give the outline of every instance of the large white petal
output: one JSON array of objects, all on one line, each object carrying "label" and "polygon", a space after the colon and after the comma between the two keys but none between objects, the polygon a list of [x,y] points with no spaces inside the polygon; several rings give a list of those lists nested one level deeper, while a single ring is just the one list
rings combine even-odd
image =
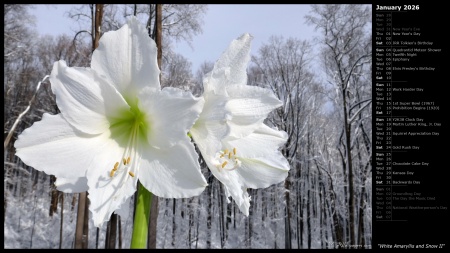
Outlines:
[{"label": "large white petal", "polygon": [[275,153],[279,153],[278,149],[286,143],[288,137],[286,132],[273,129],[264,124],[263,124],[252,133],[245,137],[244,138],[236,139],[230,137],[222,140],[225,148],[232,150],[236,147],[237,155],[240,157],[252,158],[263,157],[269,157]]},{"label": "large white petal", "polygon": [[145,87],[151,87],[155,89],[160,89],[159,77],[160,71],[157,64],[157,48],[155,43],[149,36],[145,28],[136,18],[132,17],[127,24],[115,31],[106,32],[100,39],[99,44],[92,57],[91,66],[95,71],[102,75],[112,84],[127,98],[135,97],[140,90]]},{"label": "large white petal", "polygon": [[215,136],[215,135],[210,133],[209,130],[212,129],[220,129],[220,126],[216,127],[212,126],[208,126],[208,124],[204,125],[200,125],[195,127],[190,130],[190,133],[194,141],[198,148],[202,151],[202,155],[204,158],[208,156],[212,159],[214,158],[215,154],[221,150],[222,148],[220,139]]},{"label": "large white petal", "polygon": [[237,39],[232,41],[229,47],[224,52],[215,64],[213,70],[205,76],[203,82],[205,91],[215,90],[219,94],[223,94],[224,87],[238,85],[246,85],[247,81],[247,75],[246,70],[250,57],[250,49],[252,37],[247,33],[242,35]]},{"label": "large white petal", "polygon": [[270,112],[276,108],[282,105],[281,101],[277,98],[272,91],[264,88],[253,86],[236,86],[227,88],[227,93],[229,94],[230,98],[225,108],[232,113],[232,118],[228,123],[230,130],[230,136],[238,138],[241,138],[253,132],[259,127]]},{"label": "large white petal", "polygon": [[54,63],[52,72],[50,78],[52,90],[55,94],[57,104],[63,116],[68,122],[79,130],[91,134],[95,134],[102,133],[108,129],[110,125],[109,118],[118,116],[124,110],[128,110],[129,107],[123,97],[119,94],[115,88],[97,76],[93,70],[88,68],[72,68],[67,66],[63,60]]},{"label": "large white petal", "polygon": [[185,92],[179,89],[168,87],[170,88],[165,88],[161,91],[151,91],[147,89],[139,95],[139,100],[142,101],[142,110],[145,110],[147,119],[149,123],[150,130],[147,134],[149,144],[156,148],[169,148],[176,144],[181,140],[186,139],[187,134],[199,116],[204,104],[204,99],[195,97],[189,92]]},{"label": "large white petal", "polygon": [[60,114],[56,115],[52,115],[44,113],[42,120],[34,123],[31,127],[26,129],[19,135],[18,139],[15,143],[16,155],[20,157],[24,163],[48,174],[56,175],[56,177],[69,178],[73,178],[84,177],[86,170],[90,165],[96,154],[100,148],[101,144],[107,142],[109,135],[108,133],[97,135],[90,135],[79,131],[70,125]]},{"label": "large white petal", "polygon": [[88,191],[87,179],[86,177],[72,178],[67,178],[57,177],[55,183],[54,183],[57,189],[58,190],[67,193],[79,193],[83,192]]},{"label": "large white petal", "polygon": [[[216,152],[222,148],[220,143],[217,147],[213,147],[210,145],[199,145],[197,144],[204,159],[208,167],[213,174],[224,186],[225,192],[227,197],[232,197],[235,202],[243,213],[248,216],[249,215],[250,197],[246,189],[242,184],[239,174],[236,173],[236,170],[231,171],[227,171],[223,170],[219,171],[217,167],[218,163],[215,159]],[[196,143],[204,143],[209,141],[207,140],[201,140]],[[205,147],[211,147],[211,150],[205,150]]]},{"label": "large white petal", "polygon": [[207,185],[207,183],[200,170],[200,166],[198,162],[198,157],[193,145],[186,136],[184,140],[172,147],[167,149],[156,149],[144,143],[141,148],[142,155],[141,164],[139,171],[139,179],[145,188],[157,196],[167,198],[185,198],[197,196],[202,192]]},{"label": "large white petal", "polygon": [[228,97],[222,95],[218,95],[214,92],[210,91],[208,92],[204,92],[203,96],[205,103],[200,115],[195,124],[214,121],[221,124],[226,127],[225,123],[231,119],[231,112],[226,110],[226,104],[229,100]]},{"label": "large white petal", "polygon": [[214,158],[215,153],[221,150],[221,141],[229,132],[229,126],[226,124],[227,120],[231,119],[231,114],[224,109],[228,98],[224,96],[217,95],[213,92],[205,92],[203,96],[205,100],[205,104],[201,113],[198,119],[195,123],[190,132],[195,142],[200,149],[210,154]]},{"label": "large white petal", "polygon": [[86,175],[88,179],[90,205],[89,208],[92,214],[95,227],[99,227],[105,222],[109,220],[112,213],[121,207],[130,196],[133,195],[136,190],[137,176],[133,177],[128,174],[128,170],[121,166],[114,174],[112,178],[110,174],[116,162],[119,162],[124,154],[125,147],[115,140],[111,140],[102,146],[101,152],[97,153],[95,161],[88,169]]},{"label": "large white petal", "polygon": [[243,212],[247,217],[249,215],[250,197],[245,187],[242,183],[239,174],[236,173],[236,170],[230,171],[219,171],[215,165],[209,159],[205,159],[206,162],[210,170],[217,179],[225,186],[225,190],[227,197],[231,196],[242,213]]},{"label": "large white petal", "polygon": [[236,149],[236,157],[242,162],[240,167],[233,172],[239,175],[242,185],[248,188],[265,188],[283,181],[287,177],[290,166],[286,158],[281,153],[279,149],[287,140],[287,134],[286,132],[273,129],[264,124],[255,131],[255,132],[243,138],[229,141],[223,139],[224,147],[230,150]]},{"label": "large white petal", "polygon": [[270,157],[264,158],[257,158],[249,159],[241,158],[242,166],[234,171],[239,175],[241,183],[244,187],[257,189],[258,188],[265,188],[270,186],[284,181],[288,175],[289,169],[289,164],[286,159],[280,152],[272,154]]}]

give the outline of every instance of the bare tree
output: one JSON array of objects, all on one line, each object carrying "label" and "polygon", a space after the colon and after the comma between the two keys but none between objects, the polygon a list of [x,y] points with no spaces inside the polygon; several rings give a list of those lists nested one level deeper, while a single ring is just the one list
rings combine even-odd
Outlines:
[{"label": "bare tree", "polygon": [[[345,183],[348,187],[345,191],[344,205],[348,205],[348,221],[347,232],[350,244],[355,246],[358,222],[364,222],[356,220],[356,197],[361,195],[355,191],[355,183],[361,180],[355,177],[362,174],[359,170],[364,170],[364,164],[359,168],[354,160],[355,155],[360,154],[361,150],[356,148],[355,143],[361,140],[367,142],[370,138],[367,134],[368,120],[370,116],[371,92],[370,70],[371,54],[371,36],[370,27],[371,13],[370,6],[356,5],[312,5],[312,14],[306,20],[322,33],[320,41],[323,45],[322,54],[322,61],[330,84],[334,90],[333,94],[337,94],[333,98],[335,107],[341,127],[338,148],[341,159],[342,169],[345,176]],[[366,149],[362,164],[369,163],[370,148],[366,145]]]},{"label": "bare tree", "polygon": [[[162,29],[163,37],[168,40],[183,41],[191,42],[194,35],[196,35],[202,32],[203,16],[207,10],[207,6],[203,4],[164,4],[162,7]],[[147,20],[147,27],[150,36],[154,38],[155,31],[156,5],[154,4],[146,4],[148,5],[140,4],[127,4],[123,10],[123,15],[126,19],[129,16],[146,17],[143,19]]]},{"label": "bare tree", "polygon": [[20,58],[30,50],[33,43],[33,37],[36,37],[36,33],[32,29],[35,25],[35,18],[28,13],[28,9],[32,6],[23,4],[4,4],[4,59],[5,65],[12,60]]},{"label": "bare tree", "polygon": [[205,75],[206,74],[212,70],[214,66],[214,64],[213,62],[205,61],[199,67],[199,68],[196,73],[195,78],[195,85],[192,90],[193,94],[195,95],[199,95],[203,94],[204,89],[203,88],[203,78]]},{"label": "bare tree", "polygon": [[162,68],[162,72],[161,87],[176,87],[185,90],[191,90],[195,84],[194,85],[191,68],[192,63],[187,60],[186,58],[179,54],[172,52],[166,52],[163,58]]},{"label": "bare tree", "polygon": [[251,57],[255,67],[251,68],[249,81],[250,85],[257,85],[271,89],[284,104],[280,107],[268,117],[268,124],[284,131],[288,134],[288,140],[282,152],[289,162],[292,168],[284,185],[286,190],[284,195],[285,203],[284,213],[285,221],[285,248],[292,248],[292,236],[293,230],[291,226],[294,211],[291,204],[291,192],[294,188],[293,182],[300,183],[300,173],[297,173],[301,168],[297,158],[299,146],[303,137],[308,130],[305,126],[309,115],[320,107],[315,90],[316,84],[313,79],[313,76],[310,70],[311,47],[308,42],[292,38],[286,40],[282,37],[271,37],[268,44],[264,44],[258,51],[259,55]]},{"label": "bare tree", "polygon": [[[50,88],[50,84],[47,80],[54,62],[61,59],[65,60],[70,64],[85,64],[87,59],[79,56],[72,46],[71,40],[66,36],[61,36],[54,38],[50,36],[40,37],[31,29],[34,21],[28,13],[28,5],[5,5],[5,63],[4,67],[5,73],[4,85],[5,95],[5,133],[9,130],[12,142],[17,138],[17,134],[33,124],[33,122],[40,120],[43,112],[58,113],[58,109],[53,95]],[[25,165],[14,155],[15,151],[12,145],[6,145],[5,150],[5,162],[15,166],[5,166],[5,179],[14,185],[29,178],[33,180],[33,186],[43,190],[39,191],[25,189],[21,194],[25,201],[35,198],[35,205],[44,200],[45,192],[50,191],[49,196],[51,196],[50,207],[50,215],[57,211],[58,202],[63,200],[63,196],[54,191],[53,181],[50,176]],[[32,209],[34,223],[31,231],[41,222],[37,218],[40,214],[40,209]],[[63,203],[61,202],[60,247],[62,246],[62,242]],[[7,197],[9,190],[5,184],[5,213],[6,211]],[[15,173],[17,169],[26,173]],[[84,46],[80,44],[80,49],[84,50]],[[48,181],[45,185],[41,185],[44,181]],[[25,114],[19,114],[22,110]],[[8,171],[10,167],[14,171]],[[17,50],[8,50],[13,48]],[[44,80],[40,80],[45,76]]]},{"label": "bare tree", "polygon": [[[194,36],[202,32],[203,17],[207,10],[207,6],[203,4],[164,4],[162,7],[162,31],[164,40],[187,41],[189,44]],[[132,16],[136,16],[142,23],[147,24],[148,33],[150,37],[155,38],[156,30],[155,26],[156,16],[156,4],[105,4],[103,7],[103,22],[101,22],[101,33],[113,30],[116,30],[126,23],[126,19]],[[90,36],[92,41],[94,41],[95,27],[92,22],[94,16],[96,5],[91,4],[87,5],[81,5],[72,9],[68,16],[78,22],[81,28],[76,33],[76,39],[86,39],[86,35]]]}]

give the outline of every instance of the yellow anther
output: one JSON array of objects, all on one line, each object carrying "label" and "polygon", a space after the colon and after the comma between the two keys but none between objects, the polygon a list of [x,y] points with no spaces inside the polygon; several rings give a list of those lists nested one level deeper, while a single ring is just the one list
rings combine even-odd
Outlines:
[{"label": "yellow anther", "polygon": [[127,160],[127,164],[130,164],[131,157],[128,157]]},{"label": "yellow anther", "polygon": [[224,152],[224,154],[227,154],[229,152],[228,149],[225,149]]},{"label": "yellow anther", "polygon": [[112,171],[111,169],[110,176],[111,177],[113,177],[115,172],[114,168]]},{"label": "yellow anther", "polygon": [[231,159],[232,154],[231,151],[228,155],[228,159]]},{"label": "yellow anther", "polygon": [[118,169],[119,163],[120,162],[116,162],[114,166],[114,170],[113,168],[114,171]]},{"label": "yellow anther", "polygon": [[226,166],[227,162],[228,161],[224,161],[221,166],[223,168]]},{"label": "yellow anther", "polygon": [[236,148],[233,148],[233,154],[236,155]]},{"label": "yellow anther", "polygon": [[124,157],[123,159],[123,164],[126,165],[127,163],[127,161]]},{"label": "yellow anther", "polygon": [[136,176],[135,175],[133,172],[129,171],[129,175],[132,177]]},{"label": "yellow anther", "polygon": [[220,158],[223,158],[224,156],[224,154],[222,154],[221,153]]}]

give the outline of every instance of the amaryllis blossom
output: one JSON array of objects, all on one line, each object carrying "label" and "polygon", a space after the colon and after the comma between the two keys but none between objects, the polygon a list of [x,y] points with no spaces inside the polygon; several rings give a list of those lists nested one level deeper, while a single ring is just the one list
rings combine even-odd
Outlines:
[{"label": "amaryllis blossom", "polygon": [[202,112],[190,132],[210,170],[216,178],[224,184],[227,197],[231,196],[244,214],[249,215],[250,196],[247,192],[247,188],[264,188],[283,181],[287,177],[290,167],[286,159],[278,149],[286,142],[287,136],[286,132],[273,129],[264,124],[264,120],[272,110],[282,105],[281,101],[270,90],[259,87],[246,85],[247,81],[246,67],[250,59],[249,51],[252,37],[248,34],[244,34],[232,43],[215,64],[213,70],[203,78],[205,104]]},{"label": "amaryllis blossom", "polygon": [[50,77],[52,90],[56,96],[56,101],[61,113],[56,115],[44,114],[42,120],[35,123],[21,134],[15,144],[17,155],[28,165],[62,179],[57,181],[58,189],[75,192],[86,190],[86,178],[89,195],[90,206],[95,226],[99,227],[103,222],[108,221],[111,214],[122,206],[136,190],[138,179],[145,188],[157,196],[169,198],[184,198],[198,195],[206,188],[207,183],[200,171],[197,154],[187,134],[202,110],[204,100],[175,88],[161,89],[159,82],[160,71],[157,65],[157,50],[155,42],[150,39],[145,28],[133,17],[128,23],[116,31],[107,32],[101,37],[99,45],[92,55],[91,68],[68,67],[64,61],[55,62]]}]

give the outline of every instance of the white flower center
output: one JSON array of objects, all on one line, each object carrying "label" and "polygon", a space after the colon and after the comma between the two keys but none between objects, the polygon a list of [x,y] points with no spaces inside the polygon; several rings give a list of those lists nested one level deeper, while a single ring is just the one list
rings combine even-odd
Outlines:
[{"label": "white flower center", "polygon": [[140,157],[139,153],[137,149],[138,143],[137,145],[137,140],[139,133],[139,126],[134,126],[129,137],[128,145],[127,146],[121,159],[117,162],[115,164],[113,168],[110,172],[110,177],[113,178],[116,173],[128,173],[129,176],[134,177],[138,170],[139,165]]},{"label": "white flower center", "polygon": [[241,162],[236,155],[237,153],[236,147],[232,149],[234,150],[228,151],[230,150],[226,149],[217,153],[215,158],[217,162],[216,161],[216,166],[220,173],[222,169],[223,170],[231,171],[236,169],[240,167],[241,166]]},{"label": "white flower center", "polygon": [[147,132],[149,128],[149,124],[146,120],[145,114],[141,112],[141,111],[137,105],[137,101],[130,105],[130,110],[123,112],[122,117],[114,120],[110,127],[113,137],[117,138],[118,141],[126,144],[124,152],[122,156],[115,164],[113,168],[108,172],[112,180],[117,174],[127,173],[131,178],[138,174],[140,158],[140,152],[138,151],[139,141],[147,141]]}]

